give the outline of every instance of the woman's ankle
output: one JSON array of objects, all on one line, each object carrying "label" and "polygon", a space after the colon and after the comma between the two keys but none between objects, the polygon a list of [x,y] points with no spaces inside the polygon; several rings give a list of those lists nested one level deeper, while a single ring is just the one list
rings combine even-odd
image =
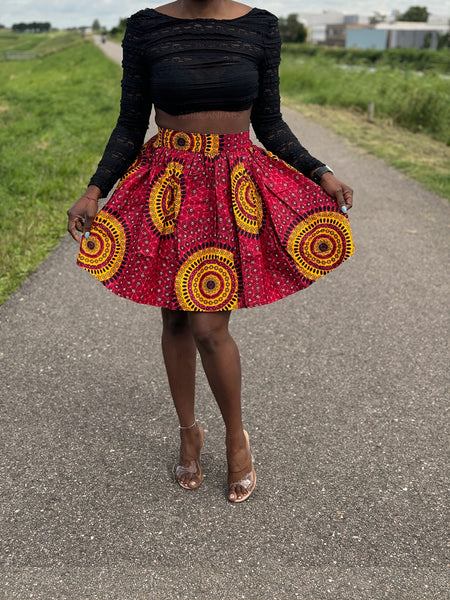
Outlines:
[{"label": "woman's ankle", "polygon": [[244,429],[239,430],[241,431],[236,431],[229,435],[227,432],[226,439],[226,448],[227,458],[228,462],[234,464],[237,460],[240,464],[242,462],[249,452],[249,448],[246,435]]},{"label": "woman's ankle", "polygon": [[179,425],[179,429],[182,430],[189,430],[198,427],[197,421],[195,419],[192,424],[187,426],[180,424]]}]

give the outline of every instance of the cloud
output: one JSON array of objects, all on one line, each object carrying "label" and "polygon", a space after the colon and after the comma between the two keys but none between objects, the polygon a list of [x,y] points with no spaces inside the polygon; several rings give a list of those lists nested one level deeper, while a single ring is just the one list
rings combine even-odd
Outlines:
[{"label": "cloud", "polygon": [[[14,22],[45,21],[50,21],[54,27],[62,28],[87,25],[91,25],[94,19],[98,19],[105,27],[110,28],[117,24],[121,17],[126,17],[142,8],[143,2],[138,0],[130,0],[126,2],[119,0],[98,0],[94,2],[90,0],[36,0],[2,0],[0,12],[0,23],[10,27]],[[146,1],[144,5],[155,6],[162,4],[157,1]]]}]

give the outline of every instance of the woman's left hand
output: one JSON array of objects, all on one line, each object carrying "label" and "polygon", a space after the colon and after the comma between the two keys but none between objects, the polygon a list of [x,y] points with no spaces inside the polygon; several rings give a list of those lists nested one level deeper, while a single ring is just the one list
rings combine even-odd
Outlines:
[{"label": "woman's left hand", "polygon": [[[345,213],[353,206],[353,190],[343,182],[338,179],[331,173],[327,172],[322,177],[320,181],[320,185],[325,192],[336,199],[340,209]],[[344,205],[346,209],[343,209]]]}]

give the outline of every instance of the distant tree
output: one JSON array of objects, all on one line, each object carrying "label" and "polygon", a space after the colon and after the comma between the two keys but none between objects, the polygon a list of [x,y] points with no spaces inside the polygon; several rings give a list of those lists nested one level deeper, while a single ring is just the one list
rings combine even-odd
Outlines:
[{"label": "distant tree", "polygon": [[13,24],[12,29],[13,31],[22,32],[30,32],[37,33],[46,32],[50,31],[51,25],[49,22],[38,22],[24,23],[22,22],[20,23]]},{"label": "distant tree", "polygon": [[298,21],[298,14],[290,14],[287,18],[281,17],[279,20],[279,26],[281,38],[283,42],[299,42],[301,43],[305,41],[307,36],[307,32],[306,29],[302,23]]},{"label": "distant tree", "polygon": [[450,48],[450,34],[448,31],[447,33],[439,36],[438,40],[437,49],[441,49]]},{"label": "distant tree", "polygon": [[94,31],[100,31],[101,27],[100,23],[98,19],[93,20],[92,29]]},{"label": "distant tree", "polygon": [[383,22],[387,21],[386,20],[386,15],[377,11],[370,17],[369,22],[371,24],[375,24]]},{"label": "distant tree", "polygon": [[404,14],[400,14],[398,18],[399,21],[420,22],[427,22],[429,14],[427,7],[417,6],[410,6]]},{"label": "distant tree", "polygon": [[431,46],[432,39],[432,35],[430,31],[427,31],[424,37],[423,45],[423,49],[429,49]]},{"label": "distant tree", "polygon": [[119,34],[123,34],[125,31],[127,23],[127,18],[121,18],[118,25],[117,26],[112,28],[110,33],[113,35]]},{"label": "distant tree", "polygon": [[5,26],[2,24],[0,24],[0,29],[5,29]]}]

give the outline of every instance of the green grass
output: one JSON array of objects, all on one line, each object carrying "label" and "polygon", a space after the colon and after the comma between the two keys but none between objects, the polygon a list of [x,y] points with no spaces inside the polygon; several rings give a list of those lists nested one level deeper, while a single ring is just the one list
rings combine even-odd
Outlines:
[{"label": "green grass", "polygon": [[285,97],[284,102],[308,118],[346,138],[357,146],[382,159],[388,164],[395,167],[406,175],[418,181],[426,188],[444,198],[450,199],[450,147],[423,134],[411,132],[394,125],[390,119],[376,119],[374,123],[369,123],[366,116],[355,110],[309,104],[300,104]]},{"label": "green grass", "polygon": [[374,70],[358,67],[345,67],[323,57],[299,58],[288,53],[283,55],[280,73],[282,94],[298,103],[314,104],[356,109],[366,113],[369,102],[374,102],[376,115],[391,119],[393,123],[411,131],[424,133],[445,144],[450,144],[450,80],[433,71],[420,74],[414,71],[404,71],[387,67],[381,67]]},{"label": "green grass", "polygon": [[84,38],[80,33],[63,31],[64,32],[38,33],[18,33],[8,30],[0,31],[0,60],[5,60],[5,53],[9,51],[21,53],[33,53],[41,57],[83,42]]},{"label": "green grass", "polygon": [[36,267],[64,234],[66,226],[66,210],[82,192],[95,169],[118,115],[121,72],[120,67],[106,58],[100,50],[90,43],[84,43],[41,58],[28,61],[0,62],[0,79],[2,83],[0,94],[0,171],[2,175],[0,182],[0,303],[4,300]]},{"label": "green grass", "polygon": [[284,43],[283,48],[283,53],[292,57],[303,58],[311,58],[316,57],[329,62],[350,65],[368,66],[377,67],[388,66],[392,68],[399,68],[405,70],[425,71],[432,70],[437,72],[450,74],[450,49],[446,48],[438,51],[425,49],[405,48],[398,48],[386,50],[361,49],[323,46],[293,43]]}]

